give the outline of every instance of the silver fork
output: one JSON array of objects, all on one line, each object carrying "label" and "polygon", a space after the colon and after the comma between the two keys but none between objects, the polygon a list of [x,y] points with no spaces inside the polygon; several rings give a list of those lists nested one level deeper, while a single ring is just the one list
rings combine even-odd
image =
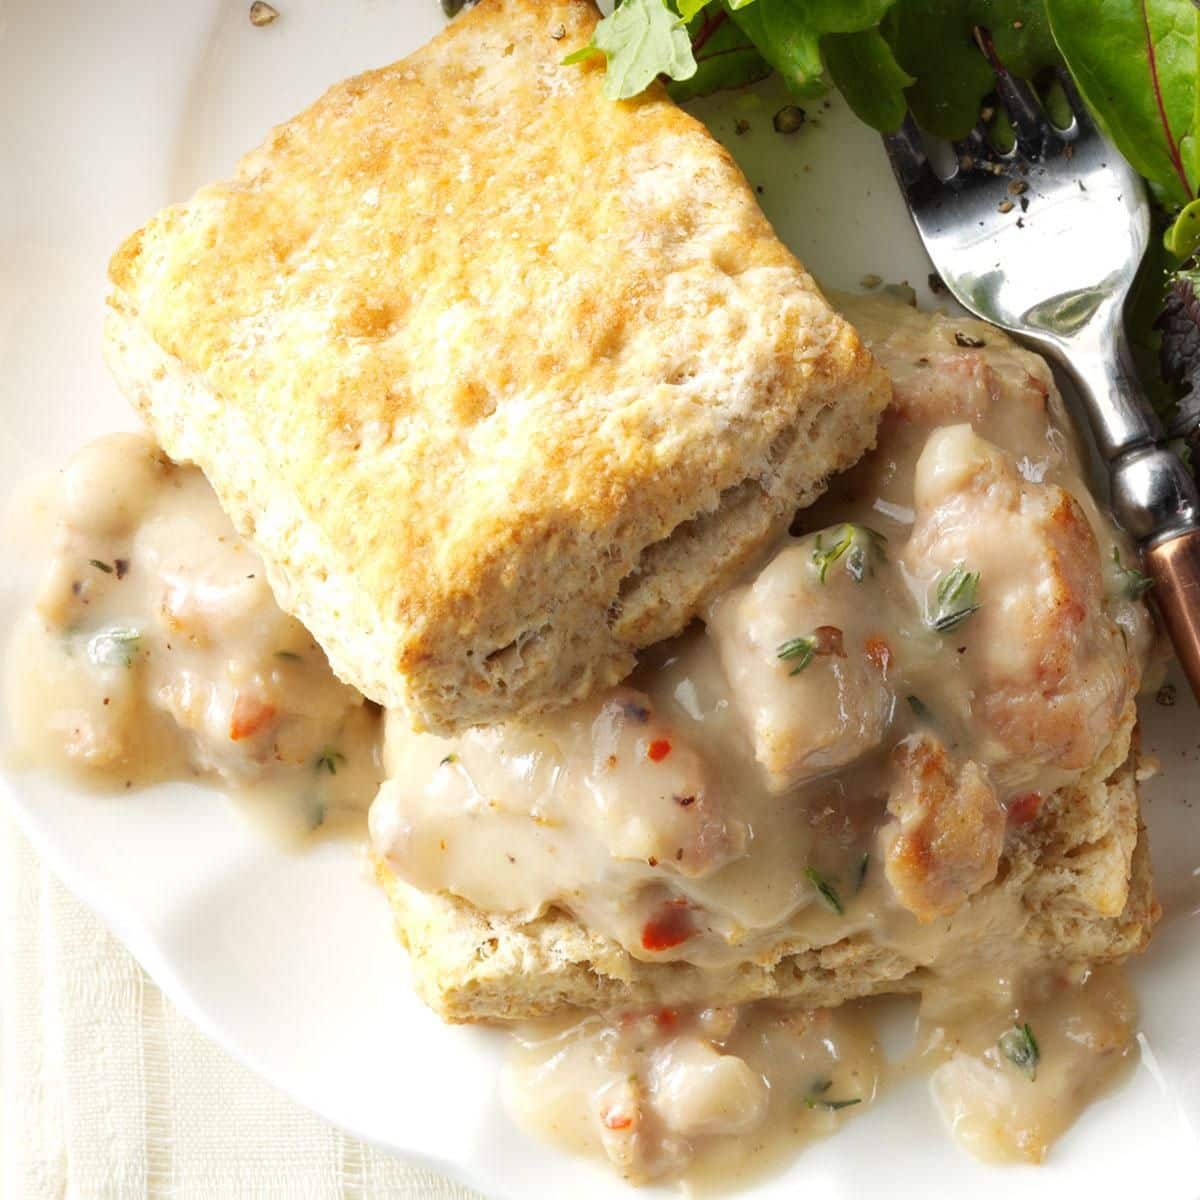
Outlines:
[{"label": "silver fork", "polygon": [[1016,144],[1005,154],[993,147],[982,125],[954,148],[943,142],[947,163],[930,163],[931,153],[911,117],[897,133],[884,137],[891,163],[925,247],[948,291],[971,313],[1006,330],[1059,364],[1077,385],[1099,453],[1109,468],[1113,514],[1139,546],[1162,620],[1196,696],[1200,700],[1200,500],[1194,479],[1179,458],[1165,447],[1165,431],[1137,379],[1124,328],[1124,305],[1150,237],[1149,209],[1142,181],[1099,133],[1068,79],[1063,81],[1074,115],[1069,128],[1055,128],[1031,87],[1010,75],[996,59],[984,30],[979,32],[980,44],[996,72],[996,91],[1015,128]]}]

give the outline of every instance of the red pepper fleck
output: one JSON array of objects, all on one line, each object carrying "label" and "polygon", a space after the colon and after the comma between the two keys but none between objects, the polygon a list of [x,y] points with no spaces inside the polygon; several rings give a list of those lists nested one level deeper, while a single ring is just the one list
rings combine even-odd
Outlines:
[{"label": "red pepper fleck", "polygon": [[658,1013],[656,1017],[656,1021],[659,1027],[665,1029],[672,1029],[678,1022],[678,1014],[676,1010],[669,1008],[662,1008]]},{"label": "red pepper fleck", "polygon": [[614,1107],[605,1110],[601,1118],[605,1128],[614,1131],[620,1131],[630,1128],[634,1122],[632,1114]]},{"label": "red pepper fleck", "polygon": [[648,758],[655,763],[662,762],[670,753],[672,748],[670,740],[660,738],[650,742],[647,752]]},{"label": "red pepper fleck", "polygon": [[1026,825],[1036,818],[1042,802],[1042,796],[1037,792],[1027,792],[1014,797],[1010,801],[1008,807],[1008,818],[1011,823],[1018,826]]},{"label": "red pepper fleck", "polygon": [[238,693],[234,701],[229,732],[229,736],[232,741],[238,741],[254,736],[263,730],[275,717],[277,709],[245,693]]},{"label": "red pepper fleck", "polygon": [[642,944],[644,949],[657,952],[668,949],[683,943],[693,935],[695,930],[686,900],[679,899],[670,901],[663,905],[659,912],[647,922],[643,929]]},{"label": "red pepper fleck", "polygon": [[880,671],[886,673],[891,663],[891,651],[887,642],[881,637],[872,635],[865,639],[864,649],[867,659]]}]

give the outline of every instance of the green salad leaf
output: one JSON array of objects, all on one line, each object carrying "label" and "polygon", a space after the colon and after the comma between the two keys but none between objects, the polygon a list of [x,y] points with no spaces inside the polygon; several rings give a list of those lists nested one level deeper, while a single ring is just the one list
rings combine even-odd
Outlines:
[{"label": "green salad leaf", "polygon": [[884,35],[893,49],[898,64],[916,80],[905,95],[918,124],[934,134],[952,139],[963,138],[978,122],[983,101],[994,89],[994,73],[975,42],[975,26],[987,28],[999,58],[1014,75],[1028,79],[1060,61],[1046,16],[1044,0],[899,0],[884,23]]},{"label": "green salad leaf", "polygon": [[1161,200],[1173,208],[1188,204],[1195,196],[1197,169],[1197,7],[1189,0],[1045,0],[1052,31],[1079,90],[1115,144],[1138,172],[1147,178]]},{"label": "green salad leaf", "polygon": [[1196,292],[1200,282],[1200,272],[1180,271],[1173,279],[1155,324],[1161,338],[1159,346],[1159,369],[1164,380],[1184,393],[1195,393],[1200,387],[1200,295]]},{"label": "green salad leaf", "polygon": [[1193,256],[1200,247],[1200,200],[1193,200],[1184,207],[1164,235],[1164,245],[1169,252],[1181,262]]},{"label": "green salad leaf", "polygon": [[607,62],[603,94],[614,100],[628,99],[642,92],[660,74],[676,80],[687,80],[696,74],[697,68],[687,27],[683,19],[662,0],[624,0],[610,16],[597,23],[591,42],[563,58],[565,64],[577,63],[596,54],[603,54]]},{"label": "green salad leaf", "polygon": [[900,126],[907,110],[906,89],[916,81],[900,67],[891,48],[878,29],[866,29],[855,32],[830,34],[822,40],[822,52],[831,81],[840,91],[856,115],[866,123],[884,132],[892,132]]},{"label": "green salad leaf", "polygon": [[671,96],[681,102],[718,91],[737,88],[766,77],[773,70],[759,52],[752,40],[719,4],[711,4],[706,1],[703,5],[680,3],[680,12],[695,10],[687,26],[698,71],[686,80],[673,81],[668,85]]},{"label": "green salad leaf", "polygon": [[791,91],[800,98],[822,94],[826,87],[821,41],[826,35],[855,33],[876,27],[896,0],[753,0],[737,8],[729,4],[731,15],[758,48],[764,58],[781,76]]}]

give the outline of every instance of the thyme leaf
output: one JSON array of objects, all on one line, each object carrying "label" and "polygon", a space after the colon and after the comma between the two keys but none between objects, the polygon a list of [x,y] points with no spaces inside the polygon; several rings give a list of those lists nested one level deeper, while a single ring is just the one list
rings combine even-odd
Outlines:
[{"label": "thyme leaf", "polygon": [[804,1103],[807,1108],[835,1111],[861,1103],[861,1098],[837,1099],[824,1099],[832,1086],[832,1080],[828,1078],[821,1078],[814,1081],[804,1099]]},{"label": "thyme leaf", "polygon": [[[812,560],[820,582],[825,584],[830,566],[844,558],[846,571],[854,581],[860,583],[873,573],[876,562],[886,562],[885,544],[887,540],[885,536],[866,526],[846,523],[831,531],[823,531],[817,534]],[[826,544],[825,538],[832,535],[833,542]]]},{"label": "thyme leaf", "polygon": [[998,1040],[999,1050],[1031,1081],[1035,1081],[1037,1067],[1040,1057],[1040,1049],[1028,1022],[1006,1032]]},{"label": "thyme leaf", "polygon": [[789,672],[789,676],[795,676],[802,672],[811,662],[816,652],[816,643],[812,637],[795,637],[781,644],[777,649],[777,657],[782,660],[794,662],[793,669]]},{"label": "thyme leaf", "polygon": [[839,915],[844,914],[844,908],[841,900],[835,888],[819,871],[812,867],[806,867],[804,873],[828,907],[835,913]]},{"label": "thyme leaf", "polygon": [[1143,596],[1154,584],[1153,580],[1138,569],[1126,566],[1122,563],[1119,549],[1114,546],[1112,553],[1112,567],[1110,573],[1114,590],[1117,595],[1128,600],[1136,600]]},{"label": "thyme leaf", "polygon": [[936,609],[930,624],[936,633],[945,633],[957,628],[979,609],[976,599],[980,576],[979,572],[969,572],[960,561],[941,577],[936,588]]},{"label": "thyme leaf", "polygon": [[781,644],[777,649],[777,657],[786,661],[793,661],[795,665],[788,675],[793,676],[803,671],[812,661],[815,656],[829,656],[845,658],[844,639],[843,631],[836,626],[824,625],[814,629],[811,635],[793,638]]},{"label": "thyme leaf", "polygon": [[346,758],[344,754],[327,746],[316,759],[314,769],[318,774],[323,769],[328,771],[329,775],[337,775],[337,763],[345,764]]}]

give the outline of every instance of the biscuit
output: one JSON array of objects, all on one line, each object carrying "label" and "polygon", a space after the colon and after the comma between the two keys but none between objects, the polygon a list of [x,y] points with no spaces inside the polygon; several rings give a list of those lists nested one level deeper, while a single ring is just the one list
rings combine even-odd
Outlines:
[{"label": "biscuit", "polygon": [[278,602],[313,631],[339,676],[379,703],[406,710],[415,727],[442,733],[566,704],[627,674],[638,649],[677,632],[825,483],[869,448],[890,389],[883,371],[773,232],[728,153],[658,88],[620,105],[603,98],[599,64],[561,65],[566,51],[589,40],[597,12],[586,0],[483,0],[410,58],[339,84],[242,160],[234,176],[161,213],[128,239],[112,259],[105,355],[118,382],[171,458],[200,465],[237,528],[263,556]]}]

